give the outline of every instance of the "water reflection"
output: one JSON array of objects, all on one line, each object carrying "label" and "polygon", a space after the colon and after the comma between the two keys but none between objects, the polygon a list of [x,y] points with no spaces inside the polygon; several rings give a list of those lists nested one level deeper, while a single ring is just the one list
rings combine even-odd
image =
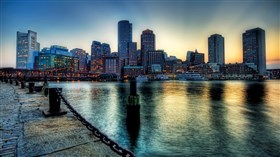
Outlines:
[{"label": "water reflection", "polygon": [[[268,126],[272,125],[268,118],[269,118],[267,114],[268,108],[266,107],[268,107],[264,102],[266,99],[266,88],[265,84],[261,82],[262,83],[253,83],[247,84],[246,95],[246,106],[247,110],[245,112],[246,117],[248,121],[248,125],[247,128],[249,131],[247,135],[247,147],[249,147],[251,151],[252,150],[259,152],[259,155],[262,156],[268,155],[273,156],[278,156],[280,146],[279,143],[279,136],[275,132],[274,128],[268,127]],[[248,154],[255,154],[252,152],[248,152]],[[251,142],[254,141],[254,143]]]},{"label": "water reflection", "polygon": [[[137,143],[140,129],[140,118],[136,118],[138,119],[127,120],[126,127],[129,137],[130,141],[130,150],[134,152],[136,147],[137,147]],[[130,118],[132,117],[127,117]]]},{"label": "water reflection", "polygon": [[71,103],[88,119],[103,132],[122,146],[131,150],[138,156],[249,156],[279,156],[280,139],[279,126],[279,112],[275,111],[279,108],[279,96],[278,92],[279,88],[274,86],[280,82],[272,84],[265,82],[257,83],[241,81],[225,81],[221,82],[217,81],[205,82],[168,81],[162,82],[138,83],[138,93],[140,96],[140,118],[139,125],[126,123],[126,114],[127,97],[129,94],[129,83],[86,83],[78,85],[70,83],[58,83],[63,86],[63,91],[67,93],[67,97]]},{"label": "water reflection", "polygon": [[203,91],[204,91],[205,83],[199,82],[190,82],[187,87],[187,92],[191,95],[202,95]]},{"label": "water reflection", "polygon": [[212,83],[210,86],[209,95],[212,101],[213,100],[218,101],[222,101],[224,92],[224,86],[225,86],[223,82],[221,83]]},{"label": "water reflection", "polygon": [[224,91],[225,85],[224,81],[219,83],[211,83],[209,88],[210,105],[210,110],[209,114],[212,132],[212,139],[211,137],[212,142],[210,143],[214,143],[216,144],[212,146],[213,150],[211,151],[215,152],[219,152],[220,155],[225,156],[230,156],[231,154],[229,149],[229,145],[231,140],[231,136],[230,136],[228,127],[227,116],[228,111],[226,105],[224,101]]},{"label": "water reflection", "polygon": [[248,83],[247,85],[246,94],[245,92],[246,96],[246,100],[249,105],[255,105],[263,103],[266,91],[265,93],[265,84],[263,83]]}]

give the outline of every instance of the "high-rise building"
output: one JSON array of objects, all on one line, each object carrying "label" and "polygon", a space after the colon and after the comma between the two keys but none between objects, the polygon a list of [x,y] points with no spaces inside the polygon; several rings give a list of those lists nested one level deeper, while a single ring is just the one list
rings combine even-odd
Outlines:
[{"label": "high-rise building", "polygon": [[118,45],[119,63],[119,73],[121,73],[121,70],[123,66],[128,65],[128,43],[131,42],[132,42],[132,23],[128,23],[130,22],[126,20],[123,20],[118,22]]},{"label": "high-rise building", "polygon": [[142,64],[145,70],[147,67],[147,61],[148,63],[147,56],[147,52],[150,51],[154,51],[155,49],[155,35],[152,30],[147,29],[143,31],[141,35],[141,50]]},{"label": "high-rise building", "polygon": [[87,52],[86,54],[85,50],[78,48],[74,48],[76,49],[72,49],[70,52],[72,53],[72,56],[78,58],[79,62],[78,65],[78,69],[79,71],[83,71],[83,72],[87,71],[87,62],[88,58],[87,57]]},{"label": "high-rise building", "polygon": [[225,63],[224,46],[224,37],[218,34],[212,34],[208,39],[208,57],[209,63],[217,63],[223,65]]},{"label": "high-rise building", "polygon": [[128,61],[128,65],[137,65],[137,43],[135,42],[129,42],[128,45],[128,54],[129,58]]},{"label": "high-rise building", "polygon": [[91,47],[91,72],[97,73],[101,73],[103,71],[102,58],[103,54],[102,53],[101,46],[101,42],[97,41],[93,41]]},{"label": "high-rise building", "polygon": [[114,56],[113,55],[109,56],[103,57],[103,61],[104,73],[112,73],[116,74],[118,73],[117,68],[118,70],[118,56]]},{"label": "high-rise building", "polygon": [[258,73],[260,75],[264,75],[266,71],[266,53],[265,36],[265,32],[263,29],[259,28],[255,28],[255,29],[248,30],[242,35],[243,39],[243,62],[247,64],[253,63],[255,65],[256,69],[255,69]]},{"label": "high-rise building", "polygon": [[187,61],[189,64],[190,65],[194,65],[203,64],[204,62],[204,54],[202,53],[197,52],[197,50],[193,51],[195,52],[191,51],[188,51],[187,54]]},{"label": "high-rise building", "polygon": [[29,30],[28,31],[27,33],[23,33],[18,31],[17,33],[16,54],[16,68],[21,69],[33,69],[34,67],[34,59],[37,53],[33,53],[40,50],[40,45],[37,41],[37,33],[33,31]]},{"label": "high-rise building", "polygon": [[110,45],[106,43],[102,43],[101,48],[102,54],[105,58],[105,56],[109,56],[111,54],[111,50]]},{"label": "high-rise building", "polygon": [[104,72],[104,68],[103,59],[105,57],[110,56],[111,52],[111,50],[110,45],[106,43],[102,43],[98,41],[93,41],[91,47],[91,72],[98,73],[102,73]]},{"label": "high-rise building", "polygon": [[148,51],[147,54],[147,64],[148,72],[149,74],[152,70],[153,65],[159,65],[162,70],[164,66],[164,51],[160,50],[155,50],[157,51]]}]

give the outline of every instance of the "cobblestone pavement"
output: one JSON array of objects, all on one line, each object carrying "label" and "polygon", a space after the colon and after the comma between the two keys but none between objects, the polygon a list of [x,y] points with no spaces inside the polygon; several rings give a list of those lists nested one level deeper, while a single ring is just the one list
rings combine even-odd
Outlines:
[{"label": "cobblestone pavement", "polygon": [[[48,99],[40,93],[32,94],[27,94],[27,89],[20,89],[20,87],[0,82],[0,147],[0,156],[76,156],[85,156],[104,157],[119,156],[110,149],[111,148],[104,144],[97,138],[85,127],[68,111],[67,115],[56,117],[45,118],[41,112],[48,109]],[[61,107],[67,110],[63,104]]]}]

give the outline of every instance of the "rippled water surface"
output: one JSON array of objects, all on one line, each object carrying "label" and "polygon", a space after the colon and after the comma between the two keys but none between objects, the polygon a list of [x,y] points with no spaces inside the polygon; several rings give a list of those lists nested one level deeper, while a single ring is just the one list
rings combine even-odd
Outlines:
[{"label": "rippled water surface", "polygon": [[137,87],[141,105],[140,114],[140,124],[132,129],[128,129],[126,123],[126,113],[127,97],[129,94],[129,83],[117,82],[68,82],[52,83],[51,86],[58,86],[63,88],[63,92],[71,104],[87,119],[104,133],[124,147],[132,151],[137,156],[280,156],[280,81],[251,82],[241,81],[207,81],[197,82],[175,81],[167,81],[165,82],[157,82],[137,83]]}]

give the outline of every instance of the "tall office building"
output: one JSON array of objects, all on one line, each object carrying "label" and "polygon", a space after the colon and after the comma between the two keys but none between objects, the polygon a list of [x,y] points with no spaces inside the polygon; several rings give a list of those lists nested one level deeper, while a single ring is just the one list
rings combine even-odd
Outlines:
[{"label": "tall office building", "polygon": [[101,73],[103,70],[101,62],[103,54],[102,53],[101,46],[101,42],[97,41],[93,41],[91,47],[91,71],[95,73]]},{"label": "tall office building", "polygon": [[93,41],[91,47],[91,72],[98,73],[102,73],[104,72],[104,68],[103,59],[105,57],[110,56],[111,52],[111,50],[110,45],[106,43],[102,43],[98,41]]},{"label": "tall office building", "polygon": [[128,54],[129,58],[128,61],[128,65],[137,65],[137,43],[135,42],[131,42],[129,43],[128,44]]},{"label": "tall office building", "polygon": [[101,48],[102,54],[105,58],[105,56],[109,56],[111,54],[111,50],[110,45],[106,43],[102,43]]},{"label": "tall office building", "polygon": [[217,63],[223,65],[225,63],[224,48],[224,37],[218,34],[212,34],[208,39],[208,57],[209,63]]},{"label": "tall office building", "polygon": [[147,56],[147,52],[150,51],[154,51],[155,49],[155,35],[152,30],[147,29],[143,31],[141,35],[141,50],[142,64],[145,70],[147,70],[147,61],[148,63]]},{"label": "tall office building", "polygon": [[[34,67],[34,59],[36,55],[40,49],[40,45],[37,41],[37,33],[33,31],[29,30],[28,31],[27,33],[17,32],[16,55],[16,68],[21,69],[33,69]],[[37,53],[33,53],[36,52],[37,50]]]},{"label": "tall office building", "polygon": [[259,28],[254,28],[256,29],[246,30],[246,32],[242,34],[243,40],[243,62],[246,63],[253,63],[256,67],[256,69],[255,69],[258,73],[260,75],[264,75],[266,71],[266,55],[265,36],[265,32],[263,29]]},{"label": "tall office building", "polygon": [[78,48],[74,48],[76,49],[72,49],[70,52],[72,53],[72,56],[78,58],[79,61],[78,66],[78,70],[81,71],[87,71],[87,62],[88,58],[87,57],[87,52],[86,54],[85,50]]},{"label": "tall office building", "polygon": [[147,54],[147,65],[148,73],[152,73],[150,72],[153,71],[153,66],[157,65],[160,66],[161,71],[160,69],[161,72],[164,66],[165,59],[164,58],[164,51],[162,50],[157,50],[155,51],[148,51]]},{"label": "tall office building", "polygon": [[115,56],[111,55],[109,56],[103,57],[103,61],[104,73],[112,73],[116,74],[118,73],[117,68],[118,70],[118,56]]},{"label": "tall office building", "polygon": [[131,42],[132,42],[132,24],[128,22],[130,21],[124,20],[118,22],[118,44],[119,62],[119,73],[121,73],[121,70],[123,66],[128,65],[128,43]]}]

